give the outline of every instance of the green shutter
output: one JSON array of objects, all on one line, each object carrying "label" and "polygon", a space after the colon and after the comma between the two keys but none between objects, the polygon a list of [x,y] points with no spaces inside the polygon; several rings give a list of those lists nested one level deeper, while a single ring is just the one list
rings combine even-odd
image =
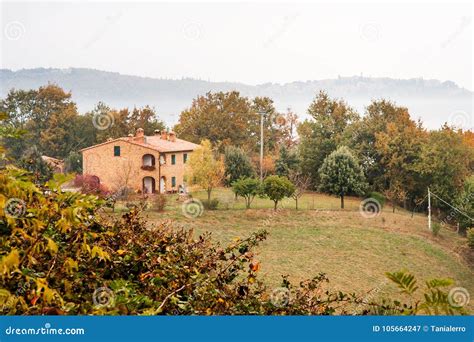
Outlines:
[{"label": "green shutter", "polygon": [[171,178],[172,186],[173,187],[177,186],[176,185],[176,177],[173,177]]},{"label": "green shutter", "polygon": [[174,165],[176,164],[176,155],[173,154],[171,157],[171,164]]},{"label": "green shutter", "polygon": [[188,157],[187,153],[184,153],[183,156],[183,163],[186,163],[187,161],[187,157]]},{"label": "green shutter", "polygon": [[120,156],[120,146],[114,146],[114,156]]}]

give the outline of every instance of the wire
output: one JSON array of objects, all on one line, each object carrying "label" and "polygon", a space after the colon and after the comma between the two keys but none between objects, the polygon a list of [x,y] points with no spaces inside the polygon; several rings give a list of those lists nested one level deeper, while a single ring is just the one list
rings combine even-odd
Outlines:
[{"label": "wire", "polygon": [[474,219],[469,216],[468,215],[457,208],[445,201],[441,198],[431,191],[429,192],[438,199],[452,208],[458,212],[462,215],[468,218],[473,221],[474,221]]}]

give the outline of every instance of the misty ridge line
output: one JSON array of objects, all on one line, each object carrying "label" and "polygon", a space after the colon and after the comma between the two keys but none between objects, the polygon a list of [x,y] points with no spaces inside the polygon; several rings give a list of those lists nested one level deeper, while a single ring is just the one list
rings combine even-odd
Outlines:
[{"label": "misty ridge line", "polygon": [[454,113],[464,112],[468,120],[463,120],[464,129],[472,129],[474,122],[469,120],[472,115],[473,92],[459,86],[454,82],[420,78],[398,79],[387,77],[351,76],[328,79],[274,83],[269,82],[253,85],[237,82],[213,81],[191,78],[172,79],[130,75],[87,68],[34,68],[16,70],[0,69],[0,96],[5,97],[10,89],[36,89],[49,83],[53,83],[71,92],[80,112],[87,112],[93,109],[97,103],[101,101],[114,108],[130,108],[148,105],[157,109],[158,114],[165,123],[172,125],[178,121],[180,113],[191,105],[194,99],[209,92],[227,91],[237,91],[243,96],[249,97],[266,96],[272,99],[277,110],[283,112],[289,108],[303,119],[307,118],[307,108],[319,91],[324,89],[331,97],[342,99],[360,113],[364,113],[366,106],[373,100],[382,98],[393,101],[402,106],[407,107],[413,119],[421,119],[427,128],[437,129],[445,123],[454,124],[450,119]]},{"label": "misty ridge line", "polygon": [[193,81],[212,84],[230,84],[248,87],[279,86],[283,87],[294,84],[302,84],[351,80],[369,80],[373,82],[380,82],[409,83],[413,82],[420,83],[424,83],[433,87],[444,87],[452,89],[456,89],[467,92],[474,95],[474,92],[464,87],[461,87],[453,81],[449,80],[442,81],[434,78],[412,77],[408,78],[397,78],[393,77],[358,75],[344,76],[338,75],[337,77],[316,79],[300,80],[296,80],[288,82],[262,82],[255,84],[250,84],[245,82],[228,80],[222,81],[183,76],[179,78],[167,77],[159,77],[136,75],[114,71],[110,71],[93,68],[74,67],[62,68],[50,68],[38,67],[36,68],[24,68],[16,70],[5,68],[0,68],[0,80],[4,77],[27,75],[31,73],[36,74],[39,76],[43,73],[47,73],[61,75],[70,75],[82,72],[107,74],[110,76],[114,76],[132,78],[148,81],[171,81],[169,82]]}]

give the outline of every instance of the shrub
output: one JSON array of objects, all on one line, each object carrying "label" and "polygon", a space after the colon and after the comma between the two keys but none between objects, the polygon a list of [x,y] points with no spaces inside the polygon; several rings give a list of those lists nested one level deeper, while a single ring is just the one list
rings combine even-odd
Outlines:
[{"label": "shrub", "polygon": [[74,181],[74,185],[81,188],[81,192],[84,194],[92,194],[97,195],[101,197],[106,197],[110,193],[104,185],[100,184],[100,181],[98,177],[93,175],[76,175]]},{"label": "shrub", "polygon": [[472,249],[474,249],[474,228],[472,228],[467,230],[466,234],[468,241],[468,246]]},{"label": "shrub", "polygon": [[207,200],[203,201],[203,205],[205,209],[212,210],[217,210],[219,204],[219,200],[217,198],[213,198],[215,199]]},{"label": "shrub", "polygon": [[365,197],[370,198],[372,198],[379,202],[382,209],[384,207],[386,199],[384,195],[378,192],[371,192]]},{"label": "shrub", "polygon": [[154,199],[154,209],[160,212],[163,211],[167,203],[167,199],[168,199],[166,195],[159,193],[161,194],[157,194]]},{"label": "shrub", "polygon": [[274,210],[277,211],[277,205],[279,201],[286,197],[290,197],[295,192],[295,188],[294,184],[285,177],[282,177],[273,175],[266,178],[263,183],[262,187],[262,191],[264,195],[271,199],[274,203]]},{"label": "shrub", "polygon": [[235,195],[239,196],[244,197],[246,204],[246,208],[249,209],[252,201],[256,195],[260,193],[261,189],[261,185],[259,180],[250,178],[244,178],[232,183],[232,189]]}]

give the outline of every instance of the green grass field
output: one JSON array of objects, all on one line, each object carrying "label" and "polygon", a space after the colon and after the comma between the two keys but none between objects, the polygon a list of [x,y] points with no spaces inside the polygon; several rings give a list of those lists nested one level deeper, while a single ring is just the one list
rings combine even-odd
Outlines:
[{"label": "green grass field", "polygon": [[[228,189],[218,189],[212,195],[220,200],[219,210],[204,210],[199,218],[188,218],[183,215],[181,205],[176,196],[170,196],[165,212],[150,210],[145,213],[151,223],[171,219],[186,228],[194,229],[196,236],[209,230],[215,240],[225,244],[237,237],[243,238],[260,229],[266,229],[270,234],[268,238],[257,250],[257,258],[261,263],[261,276],[271,286],[278,286],[282,275],[288,275],[295,283],[323,272],[327,274],[332,288],[345,291],[355,292],[361,295],[377,288],[377,293],[391,296],[397,292],[397,288],[386,280],[385,272],[406,269],[415,274],[422,286],[425,280],[436,277],[450,277],[456,281],[456,286],[464,287],[474,296],[474,274],[472,269],[460,255],[466,244],[465,239],[444,227],[436,238],[427,230],[427,217],[422,214],[416,214],[412,217],[411,213],[398,209],[394,214],[391,207],[387,207],[375,218],[365,218],[359,212],[360,199],[347,197],[345,210],[339,210],[340,203],[338,198],[314,193],[305,194],[299,204],[300,210],[294,210],[294,200],[285,200],[277,212],[272,211],[273,202],[263,199],[255,199],[251,210],[246,210],[243,199],[235,200],[233,195]],[[205,193],[199,192],[193,194],[195,198],[206,199]],[[472,300],[469,309],[474,308]]]}]

